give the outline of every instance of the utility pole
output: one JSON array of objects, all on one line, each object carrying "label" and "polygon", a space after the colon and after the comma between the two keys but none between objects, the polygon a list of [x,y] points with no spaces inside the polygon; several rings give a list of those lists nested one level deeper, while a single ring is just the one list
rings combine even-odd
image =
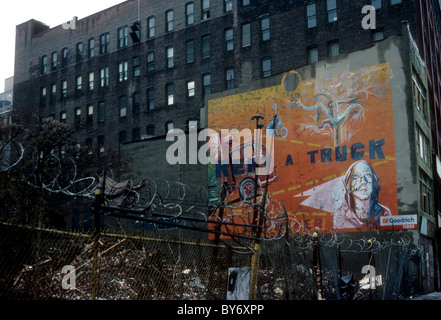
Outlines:
[{"label": "utility pole", "polygon": [[322,283],[322,273],[321,269],[320,252],[320,247],[318,237],[318,228],[316,228],[316,230],[313,234],[313,247],[314,245],[313,252],[313,264],[314,272],[317,288],[317,300],[324,300],[323,296]]},{"label": "utility pole", "polygon": [[103,173],[103,180],[101,189],[95,190],[95,196],[92,208],[94,219],[93,249],[93,265],[92,288],[92,300],[96,299],[98,283],[98,262],[99,252],[100,230],[101,226],[100,217],[100,213],[101,207],[104,203],[104,199],[106,180],[106,175],[104,170]]}]

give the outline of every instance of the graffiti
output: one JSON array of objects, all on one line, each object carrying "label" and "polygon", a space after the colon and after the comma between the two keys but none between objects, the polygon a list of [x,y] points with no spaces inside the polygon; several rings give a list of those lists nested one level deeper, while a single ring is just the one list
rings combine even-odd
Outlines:
[{"label": "graffiti", "polygon": [[[236,166],[213,166],[210,180],[214,186],[216,179],[218,188],[226,190],[225,210],[230,211],[230,221],[253,224],[258,221],[255,214],[256,208],[263,208],[264,234],[271,239],[280,237],[286,231],[293,235],[298,232],[309,233],[317,228],[327,232],[355,232],[381,229],[378,217],[398,214],[393,117],[390,83],[390,68],[388,63],[352,70],[348,70],[335,74],[319,75],[315,78],[304,80],[296,70],[284,74],[280,85],[208,100],[208,125],[214,129],[233,128],[240,130],[249,127],[251,114],[261,113],[267,119],[264,127],[274,129],[274,165],[277,178],[266,186],[266,200],[262,200],[264,193],[262,189],[254,203],[249,196],[238,195],[227,191],[235,188],[243,193],[256,187],[250,179],[241,185],[243,174],[253,170],[254,164],[242,163]],[[230,183],[228,187],[223,184],[227,176]],[[243,228],[235,232],[249,232]]]},{"label": "graffiti", "polygon": [[249,288],[251,271],[251,267],[244,267],[242,268],[228,268],[228,273],[227,300],[249,300]]}]

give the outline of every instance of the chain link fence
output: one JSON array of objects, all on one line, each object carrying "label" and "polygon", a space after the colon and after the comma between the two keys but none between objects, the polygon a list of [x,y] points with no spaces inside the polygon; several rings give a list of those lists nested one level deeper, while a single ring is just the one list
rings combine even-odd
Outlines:
[{"label": "chain link fence", "polygon": [[[0,245],[0,300],[88,300],[92,299],[119,300],[225,300],[227,296],[229,268],[249,267],[253,251],[251,246],[235,246],[234,241],[222,241],[216,245],[214,241],[199,239],[185,239],[176,232],[172,235],[165,232],[136,233],[127,231],[103,230],[97,239],[91,232],[71,232],[4,223],[0,223],[1,240]],[[325,242],[319,243],[319,259],[315,262],[313,252],[318,246],[305,245],[299,238],[288,236],[284,239],[262,242],[257,274],[256,298],[260,300],[307,300],[316,299],[318,290],[322,291],[322,298],[331,300],[355,299],[359,280],[363,278],[362,267],[367,264],[374,266],[378,276],[375,290],[365,290],[359,293],[371,293],[370,299],[395,299],[411,290],[413,279],[417,278],[419,260],[417,252],[413,250],[410,244],[396,244],[374,250],[349,250],[342,244],[332,246]],[[315,267],[318,263],[321,274],[317,279]]]}]

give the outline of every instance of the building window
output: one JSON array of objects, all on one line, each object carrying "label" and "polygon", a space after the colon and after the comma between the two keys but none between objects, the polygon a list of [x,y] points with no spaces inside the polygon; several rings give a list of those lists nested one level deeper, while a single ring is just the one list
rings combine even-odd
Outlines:
[{"label": "building window", "polygon": [[123,131],[120,131],[119,134],[119,143],[122,144],[126,143],[127,141],[127,133],[124,129]]},{"label": "building window", "polygon": [[119,63],[118,68],[119,82],[122,82],[127,80],[128,78],[128,62],[126,61]]},{"label": "building window", "polygon": [[63,112],[60,112],[60,122],[62,123],[66,123],[67,113],[65,111],[61,111]]},{"label": "building window", "polygon": [[42,74],[46,74],[47,73],[48,59],[48,58],[45,54],[42,58],[41,63],[41,72]]},{"label": "building window", "polygon": [[140,57],[138,56],[136,57],[134,57],[132,61],[133,76],[134,78],[139,77],[141,73],[140,62]]},{"label": "building window", "polygon": [[190,25],[194,24],[195,20],[194,19],[194,3],[192,2],[186,4],[186,25]]},{"label": "building window", "polygon": [[194,81],[191,81],[187,82],[187,96],[189,97],[193,97],[195,94],[195,83]]},{"label": "building window", "polygon": [[381,9],[381,0],[371,0],[371,4],[376,10]]},{"label": "building window", "polygon": [[372,32],[372,38],[374,42],[383,40],[384,38],[384,34],[382,30],[376,30]]},{"label": "building window", "polygon": [[139,115],[140,111],[140,92],[137,91],[133,93],[132,98],[132,114],[135,115]]},{"label": "building window", "polygon": [[148,26],[147,38],[153,38],[155,35],[155,16],[150,16],[147,20],[147,28]]},{"label": "building window", "polygon": [[88,56],[89,58],[93,58],[95,55],[95,40],[96,39],[93,38],[89,39]]},{"label": "building window", "polygon": [[430,178],[421,170],[420,171],[420,175],[419,179],[420,185],[420,207],[421,211],[429,215],[431,214],[431,209],[432,187],[432,182]]},{"label": "building window", "polygon": [[244,24],[241,29],[242,31],[242,47],[250,46],[251,44],[251,43],[250,24]]},{"label": "building window", "polygon": [[336,0],[327,0],[326,3],[327,19],[328,23],[331,23],[337,21],[337,5]]},{"label": "building window", "polygon": [[67,67],[68,63],[68,48],[64,48],[62,51],[61,67]]},{"label": "building window", "polygon": [[139,141],[141,139],[140,130],[138,127],[132,129],[132,141]]},{"label": "building window", "polygon": [[194,42],[193,40],[190,40],[186,41],[186,63],[189,63],[194,62],[194,57],[195,59],[194,52]]},{"label": "building window", "polygon": [[93,123],[93,120],[94,108],[92,104],[89,104],[87,107],[87,118],[86,120],[89,125]]},{"label": "building window", "polygon": [[82,76],[77,76],[76,79],[76,93],[79,94],[81,93],[82,89]]},{"label": "building window", "polygon": [[173,68],[174,66],[174,48],[172,47],[167,47],[166,50],[166,67],[169,68]]},{"label": "building window", "polygon": [[109,67],[104,67],[100,69],[100,83],[101,87],[107,87],[109,84]]},{"label": "building window", "polygon": [[46,105],[47,90],[46,87],[42,87],[40,90],[40,105],[42,106]]},{"label": "building window", "polygon": [[402,2],[402,0],[390,0],[390,4],[391,6],[395,5],[403,3]]},{"label": "building window", "polygon": [[128,26],[123,26],[118,29],[118,48],[122,48],[127,47],[128,43]]},{"label": "building window", "polygon": [[420,113],[424,120],[427,120],[426,100],[425,95],[425,90],[420,80],[417,75],[413,72],[412,77],[413,95],[415,106],[419,113]]},{"label": "building window", "polygon": [[262,59],[262,73],[263,77],[267,77],[271,76],[271,59],[269,58],[266,58]]},{"label": "building window", "polygon": [[312,64],[318,61],[318,50],[315,46],[314,48],[309,48],[308,51],[308,58],[309,64]]},{"label": "building window", "polygon": [[153,110],[155,107],[155,92],[154,88],[148,88],[147,91],[147,109],[149,110]]},{"label": "building window", "polygon": [[105,149],[104,150],[105,142],[104,144],[105,140],[105,139],[104,135],[100,135],[100,137],[99,135],[97,141],[99,148],[99,150],[100,154],[104,153]]},{"label": "building window", "polygon": [[203,93],[204,95],[211,94],[211,75],[209,74],[204,74],[203,77]]},{"label": "building window", "polygon": [[202,58],[209,58],[210,56],[210,36],[208,35],[202,37]]},{"label": "building window", "polygon": [[154,56],[154,52],[152,51],[147,53],[147,71],[149,72],[153,72],[155,69]]},{"label": "building window", "polygon": [[94,87],[94,72],[89,72],[88,77],[88,89],[89,91],[93,91]]},{"label": "building window", "polygon": [[261,28],[261,37],[262,41],[266,41],[270,40],[270,21],[269,17],[265,17],[261,19],[261,24],[260,22]]},{"label": "building window", "polygon": [[110,34],[109,33],[105,33],[100,36],[100,54],[108,53],[109,51]]},{"label": "building window", "polygon": [[80,127],[81,123],[81,107],[76,107],[75,110],[75,127],[78,128]]},{"label": "building window", "polygon": [[153,137],[155,133],[155,126],[153,125],[148,125],[146,129],[147,138],[148,137]]},{"label": "building window", "polygon": [[429,140],[419,127],[417,127],[416,132],[417,153],[424,162],[426,164],[430,167],[430,163],[431,153],[430,144]]},{"label": "building window", "polygon": [[82,61],[83,59],[83,53],[84,47],[82,42],[80,42],[79,44],[78,42],[76,49],[77,49],[76,52],[76,58],[77,62]]},{"label": "building window", "polygon": [[231,28],[225,30],[225,37],[226,51],[232,51],[234,49],[233,34],[233,29]]},{"label": "building window", "polygon": [[233,68],[230,68],[226,69],[226,85],[227,89],[233,89],[234,87],[234,70]]},{"label": "building window", "polygon": [[173,130],[174,126],[173,127],[173,123],[172,121],[168,121],[167,123],[166,121],[166,132],[168,132],[172,130]]},{"label": "building window", "polygon": [[210,18],[210,0],[202,0],[202,8],[201,19],[204,20]]},{"label": "building window", "polygon": [[52,70],[56,70],[57,68],[58,58],[58,54],[57,52],[53,52],[52,55],[52,64],[51,66]]},{"label": "building window", "polygon": [[[90,150],[92,149],[93,143],[93,139],[91,138],[87,138],[85,142],[86,147]],[[90,152],[89,154],[91,154]]]},{"label": "building window", "polygon": [[166,85],[166,91],[167,101],[167,105],[170,106],[174,104],[174,88],[173,84],[170,83]]},{"label": "building window", "polygon": [[231,12],[233,8],[233,0],[224,0],[224,11],[227,12]]},{"label": "building window", "polygon": [[173,31],[174,27],[174,14],[173,10],[168,10],[166,13],[166,32],[170,32]]},{"label": "building window", "polygon": [[56,84],[52,84],[51,87],[51,91],[50,102],[55,102],[56,100],[57,89]]},{"label": "building window", "polygon": [[127,96],[125,95],[123,96],[121,96],[119,100],[119,108],[120,118],[123,118],[127,116]]},{"label": "building window", "polygon": [[105,103],[106,102],[102,101],[98,103],[98,112],[97,119],[98,123],[100,123],[104,122],[105,118]]},{"label": "building window", "polygon": [[335,41],[336,42],[330,42],[328,45],[328,53],[329,57],[334,57],[339,55],[339,43]]},{"label": "building window", "polygon": [[315,2],[313,2],[308,4],[307,3],[306,10],[307,28],[313,28],[317,26],[316,10],[316,6]]},{"label": "building window", "polygon": [[62,96],[61,94],[62,99],[67,99],[67,80],[63,80],[62,83]]},{"label": "building window", "polygon": [[250,5],[250,0],[241,0],[242,2],[242,6],[246,6]]}]

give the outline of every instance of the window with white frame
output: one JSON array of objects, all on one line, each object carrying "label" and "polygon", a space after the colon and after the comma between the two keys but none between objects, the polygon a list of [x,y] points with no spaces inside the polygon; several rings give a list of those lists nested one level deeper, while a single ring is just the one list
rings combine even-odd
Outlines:
[{"label": "window with white frame", "polygon": [[128,26],[123,26],[118,29],[118,48],[123,48],[128,46]]},{"label": "window with white frame", "polygon": [[229,28],[225,30],[225,39],[226,51],[232,51],[234,49],[233,36],[233,28]]},{"label": "window with white frame", "polygon": [[119,79],[118,77],[119,82],[122,82],[127,80],[128,78],[128,62],[126,61],[122,61],[124,62],[120,62],[118,66],[118,71]]},{"label": "window with white frame", "polygon": [[109,84],[109,67],[104,67],[100,69],[100,83],[102,88],[105,87],[107,87]]},{"label": "window with white frame", "polygon": [[416,73],[413,73],[412,76],[413,96],[415,105],[417,110],[425,120],[427,119],[426,100],[426,93],[423,85],[420,79]]},{"label": "window with white frame", "polygon": [[166,67],[169,68],[173,68],[174,66],[174,48],[172,47],[167,47],[166,50]]},{"label": "window with white frame", "polygon": [[242,25],[241,29],[242,33],[242,47],[246,47],[251,45],[251,26],[248,22],[247,24]]},{"label": "window with white frame", "polygon": [[187,96],[189,97],[193,97],[195,94],[195,83],[194,81],[191,81],[187,82]]},{"label": "window with white frame", "polygon": [[271,58],[265,58],[263,59],[262,60],[262,73],[263,77],[270,77],[271,75]]},{"label": "window with white frame", "polygon": [[316,3],[314,2],[310,2],[312,3],[308,3],[306,7],[306,11],[307,27],[309,28],[313,28],[317,26],[316,9]]},{"label": "window with white frame", "polygon": [[266,41],[270,40],[270,18],[269,17],[265,17],[260,20],[261,31],[261,39],[262,41]]},{"label": "window with white frame", "polygon": [[326,0],[327,21],[329,23],[337,21],[337,0]]},{"label": "window with white frame", "polygon": [[190,25],[194,24],[195,21],[194,16],[194,3],[192,2],[186,4],[186,25]]},{"label": "window with white frame", "polygon": [[168,10],[166,13],[166,32],[170,32],[173,31],[174,27],[174,11],[172,10]]},{"label": "window with white frame", "polygon": [[416,134],[417,152],[421,159],[422,160],[423,160],[425,164],[430,165],[431,152],[429,139],[427,137],[419,127],[417,125]]},{"label": "window with white frame", "polygon": [[318,61],[318,49],[317,47],[313,47],[308,49],[308,58],[309,64],[312,64]]},{"label": "window with white frame", "polygon": [[201,19],[204,20],[210,18],[210,0],[202,0],[202,7],[201,5],[202,10]]},{"label": "window with white frame", "polygon": [[419,178],[420,192],[420,210],[425,213],[430,215],[432,212],[431,208],[432,190],[432,181],[421,169],[420,172]]},{"label": "window with white frame", "polygon": [[339,43],[337,41],[333,41],[328,44],[328,53],[329,57],[334,57],[339,55]]},{"label": "window with white frame", "polygon": [[166,91],[167,101],[167,105],[170,106],[174,104],[174,87],[172,83],[170,83],[166,85]]},{"label": "window with white frame", "polygon": [[155,27],[156,23],[155,16],[150,16],[147,20],[147,27],[148,31],[147,32],[147,38],[153,38],[155,35]]}]

